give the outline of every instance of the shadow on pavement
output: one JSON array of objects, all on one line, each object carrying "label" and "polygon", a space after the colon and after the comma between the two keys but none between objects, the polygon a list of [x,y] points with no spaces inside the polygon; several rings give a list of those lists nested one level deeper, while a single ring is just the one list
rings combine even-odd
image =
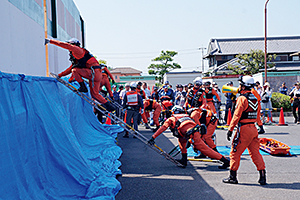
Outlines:
[{"label": "shadow on pavement", "polygon": [[[195,171],[196,169],[190,164],[184,169],[177,166],[164,158],[137,139],[131,138],[123,138],[121,133],[118,138],[118,145],[122,148],[123,153],[120,159],[122,163],[121,169],[122,175],[117,178],[120,182],[122,186],[122,190],[120,190],[116,197],[117,200],[124,200],[137,199],[141,200],[158,199],[223,199],[211,186],[207,184],[201,176]],[[156,140],[157,145],[167,152],[174,147],[173,143],[166,137],[162,133]],[[209,171],[220,171],[216,164],[210,164],[205,168]],[[141,130],[140,132],[148,138],[150,139],[153,133],[148,130]]]}]

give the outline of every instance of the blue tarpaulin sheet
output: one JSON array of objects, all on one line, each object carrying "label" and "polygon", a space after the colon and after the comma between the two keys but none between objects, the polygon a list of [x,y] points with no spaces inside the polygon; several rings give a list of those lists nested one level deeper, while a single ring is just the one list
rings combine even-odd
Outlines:
[{"label": "blue tarpaulin sheet", "polygon": [[111,125],[101,125],[93,113],[92,106],[53,78],[43,77],[25,76],[21,74],[9,74],[0,72],[0,172],[0,199],[57,199],[61,200],[68,199],[114,199],[121,187],[120,183],[116,180],[116,175],[121,173],[118,168],[121,164],[118,160],[122,152],[121,148],[117,146],[115,140],[117,133],[122,131],[122,127]]}]

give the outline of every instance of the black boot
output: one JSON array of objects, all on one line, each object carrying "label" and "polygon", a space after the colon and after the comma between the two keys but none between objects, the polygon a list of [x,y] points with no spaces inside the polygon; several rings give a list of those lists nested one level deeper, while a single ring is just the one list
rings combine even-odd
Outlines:
[{"label": "black boot", "polygon": [[182,157],[179,161],[179,159],[176,159],[177,161],[183,165],[183,167],[184,169],[187,165],[187,153],[182,153]]},{"label": "black boot", "polygon": [[222,164],[224,165],[222,165],[217,168],[222,169],[227,169],[230,165],[230,161],[226,158],[224,156],[219,160],[224,163]]},{"label": "black boot", "polygon": [[145,123],[145,128],[147,129],[151,129],[148,123]]},{"label": "black boot", "polygon": [[223,179],[223,182],[226,183],[234,184],[238,184],[237,175],[237,171],[230,170],[230,175],[227,179]]},{"label": "black boot", "polygon": [[116,110],[114,106],[107,101],[106,103],[102,104],[105,108],[106,110],[111,112],[115,110]]},{"label": "black boot", "polygon": [[196,159],[206,158],[206,154],[205,156],[201,151],[200,155],[193,157]]},{"label": "black boot", "polygon": [[79,82],[80,87],[79,87],[78,91],[80,92],[84,92],[84,93],[88,92],[88,90],[84,82]]},{"label": "black boot", "polygon": [[264,134],[265,132],[264,127],[263,129],[263,125],[258,127],[261,129],[259,129],[258,134]]},{"label": "black boot", "polygon": [[265,169],[263,170],[259,170],[260,177],[258,183],[260,183],[260,185],[266,185],[266,173]]},{"label": "black boot", "polygon": [[218,153],[219,153],[216,147],[212,149],[217,152]]},{"label": "black boot", "polygon": [[152,132],[156,132],[159,128],[160,127],[157,127],[152,129],[151,128]]}]

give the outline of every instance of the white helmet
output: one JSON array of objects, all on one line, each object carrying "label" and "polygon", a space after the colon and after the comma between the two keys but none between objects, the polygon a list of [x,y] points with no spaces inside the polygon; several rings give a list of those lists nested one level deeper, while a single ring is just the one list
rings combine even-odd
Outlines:
[{"label": "white helmet", "polygon": [[253,77],[252,77],[248,75],[246,76],[241,76],[239,80],[241,85],[249,88],[252,88],[254,85],[255,84],[254,81]]},{"label": "white helmet", "polygon": [[69,43],[73,45],[80,46],[80,44],[79,40],[75,38],[72,38],[66,42]]},{"label": "white helmet", "polygon": [[131,86],[129,87],[136,88],[137,85],[136,82],[131,82],[130,85]]},{"label": "white helmet", "polygon": [[193,81],[194,85],[197,85],[195,84],[200,85],[198,84],[202,85],[202,78],[200,77],[196,77]]},{"label": "white helmet", "polygon": [[185,113],[185,110],[180,106],[176,105],[171,109],[173,110],[171,110],[173,114],[180,114]]}]

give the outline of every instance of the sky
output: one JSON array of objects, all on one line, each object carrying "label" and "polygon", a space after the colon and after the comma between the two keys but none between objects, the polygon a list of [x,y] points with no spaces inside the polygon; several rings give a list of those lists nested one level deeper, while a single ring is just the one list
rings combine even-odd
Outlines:
[{"label": "sky", "polygon": [[[128,66],[143,71],[143,74],[147,74],[149,65],[154,62],[150,61],[159,55],[162,50],[175,51],[179,53],[174,57],[174,62],[180,64],[183,71],[202,70],[202,67],[208,68],[208,64],[206,60],[202,66],[202,51],[198,48],[204,48],[203,53],[205,56],[210,39],[217,38],[264,37],[264,24],[265,0],[159,0],[73,0],[77,6],[85,23],[86,37],[86,48],[99,59],[107,61],[107,65],[114,68]],[[300,36],[300,27],[299,23],[300,15],[300,0],[270,0],[267,5],[267,36]]]}]

